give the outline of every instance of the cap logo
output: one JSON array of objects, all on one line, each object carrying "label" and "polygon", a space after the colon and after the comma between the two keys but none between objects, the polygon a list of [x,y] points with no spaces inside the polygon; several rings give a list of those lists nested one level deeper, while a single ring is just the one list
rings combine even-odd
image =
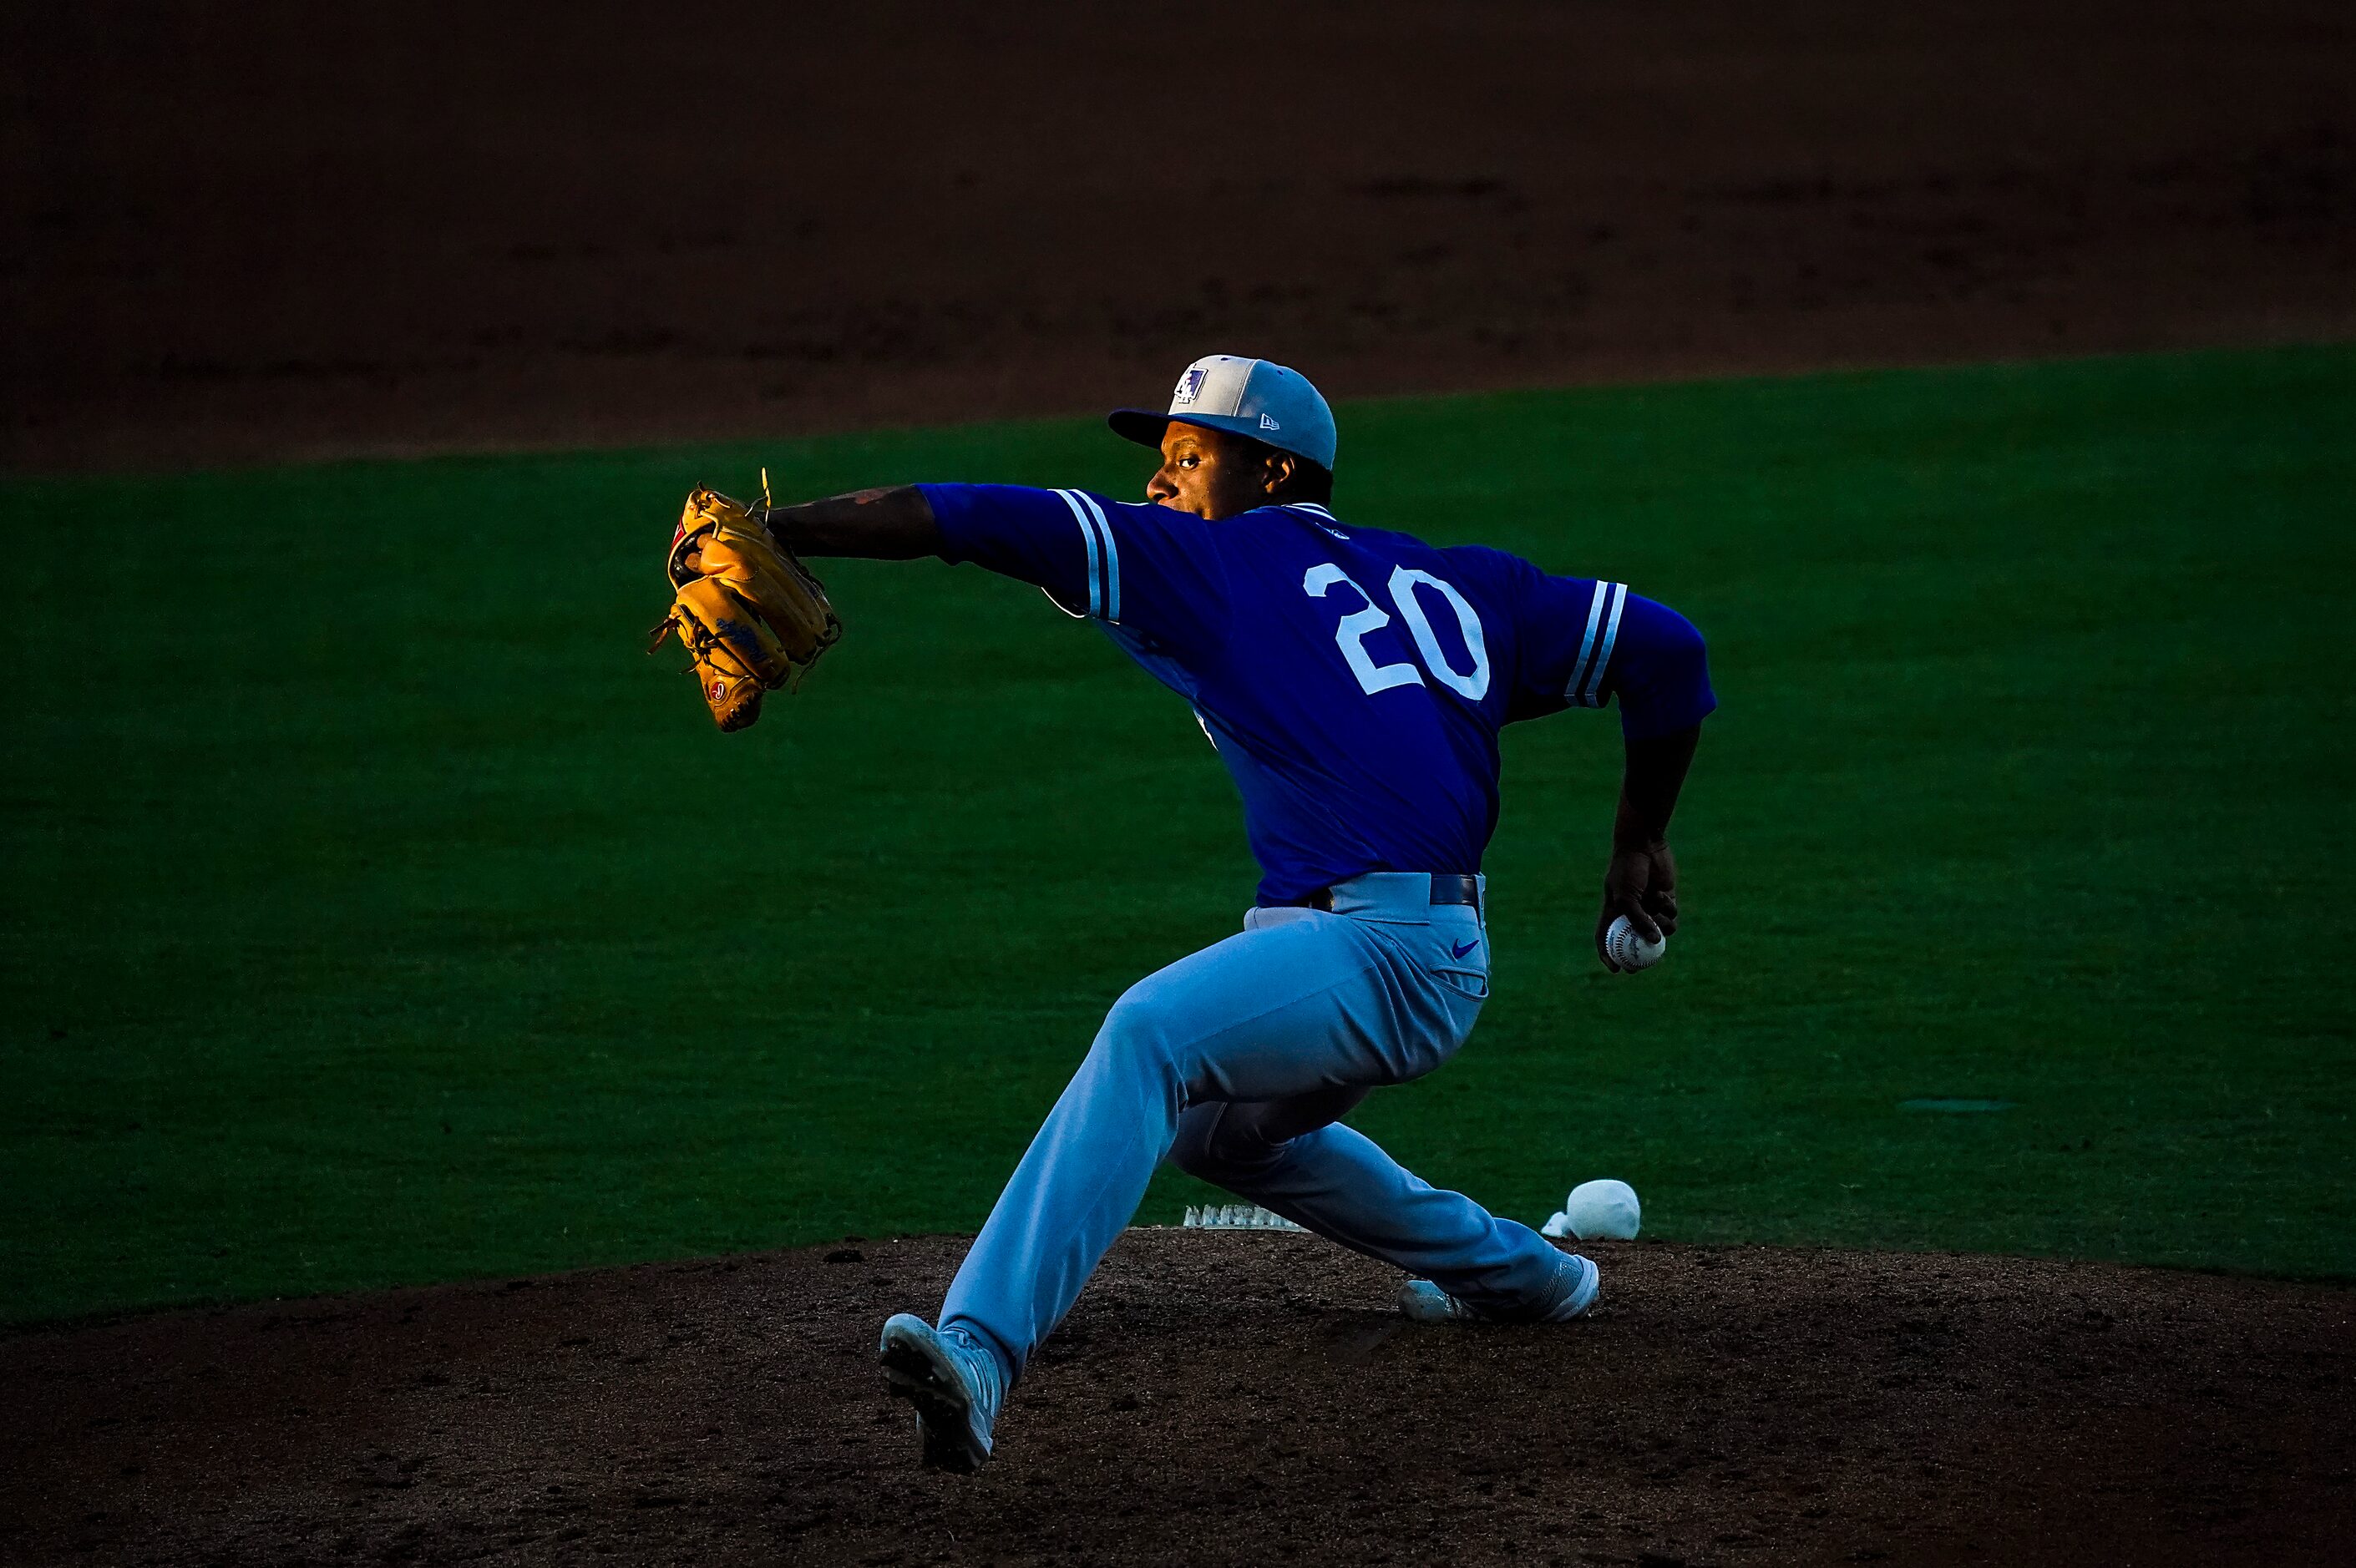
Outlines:
[{"label": "cap logo", "polygon": [[1273,431],[1281,429],[1280,422],[1268,413],[1264,413],[1260,416],[1259,429]]},{"label": "cap logo", "polygon": [[1208,372],[1201,368],[1191,368],[1183,372],[1173,390],[1173,407],[1194,403],[1201,391]]}]

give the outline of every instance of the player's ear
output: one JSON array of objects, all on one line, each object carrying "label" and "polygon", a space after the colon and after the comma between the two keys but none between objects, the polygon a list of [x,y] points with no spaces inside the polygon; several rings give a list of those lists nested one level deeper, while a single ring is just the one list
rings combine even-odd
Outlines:
[{"label": "player's ear", "polygon": [[1280,451],[1271,451],[1264,460],[1262,481],[1265,492],[1272,496],[1282,493],[1290,484],[1298,469],[1299,460],[1290,453]]}]

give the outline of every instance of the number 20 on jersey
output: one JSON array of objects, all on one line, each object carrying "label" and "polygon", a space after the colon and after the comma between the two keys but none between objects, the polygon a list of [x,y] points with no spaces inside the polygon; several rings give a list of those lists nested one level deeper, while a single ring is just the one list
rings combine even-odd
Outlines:
[{"label": "number 20 on jersey", "polygon": [[[1473,608],[1453,584],[1420,570],[1401,566],[1394,570],[1387,585],[1390,600],[1406,624],[1416,648],[1431,677],[1469,700],[1479,701],[1489,688],[1491,671],[1482,624]],[[1408,661],[1377,665],[1364,645],[1365,637],[1390,624],[1392,616],[1339,565],[1329,562],[1312,567],[1303,578],[1302,590],[1312,598],[1326,599],[1337,586],[1360,598],[1365,607],[1343,615],[1333,634],[1342,655],[1364,691],[1371,695],[1399,686],[1424,684],[1424,672]],[[1431,629],[1424,596],[1428,590],[1453,612],[1472,667],[1461,671],[1452,667]]]}]

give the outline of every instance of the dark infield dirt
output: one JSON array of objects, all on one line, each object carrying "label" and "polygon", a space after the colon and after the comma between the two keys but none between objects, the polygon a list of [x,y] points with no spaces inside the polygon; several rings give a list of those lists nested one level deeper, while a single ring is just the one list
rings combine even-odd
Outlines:
[{"label": "dark infield dirt", "polygon": [[920,1472],[908,1408],[884,1396],[871,1354],[884,1316],[937,1303],[964,1243],[933,1238],[144,1318],[0,1339],[0,1557],[11,1563],[2301,1563],[2342,1560],[2356,1510],[2356,1296],[2343,1290],[2048,1261],[1602,1243],[1603,1306],[1584,1323],[1533,1328],[1418,1328],[1391,1309],[1398,1274],[1306,1236],[1131,1230],[1011,1396],[995,1461],[973,1479]]},{"label": "dark infield dirt", "polygon": [[1012,6],[577,1],[562,7],[413,0],[327,7],[298,0],[81,0],[6,7],[0,20],[0,464],[23,469],[232,463],[361,453],[644,443],[1094,411],[1162,395],[1181,366],[1208,350],[1277,357],[1344,396],[2356,336],[2356,15],[2342,0],[1807,0],[1806,4],[1200,0],[1153,9],[1052,0]]}]

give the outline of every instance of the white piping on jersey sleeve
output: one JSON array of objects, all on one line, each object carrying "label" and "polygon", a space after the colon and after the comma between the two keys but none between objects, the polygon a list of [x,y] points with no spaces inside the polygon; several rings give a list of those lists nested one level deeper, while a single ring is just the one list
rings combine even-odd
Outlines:
[{"label": "white piping on jersey sleeve", "polygon": [[1592,651],[1608,585],[1599,581],[1594,587],[1582,645],[1563,694],[1567,701],[1577,702],[1587,663]]},{"label": "white piping on jersey sleeve", "polygon": [[1628,591],[1626,584],[1598,581],[1595,586],[1581,648],[1563,694],[1566,701],[1592,708],[1601,706],[1601,684],[1611,659]]},{"label": "white piping on jersey sleeve", "polygon": [[1117,545],[1107,519],[1092,498],[1076,491],[1058,489],[1055,492],[1065,503],[1080,527],[1086,550],[1088,595],[1087,615],[1109,622],[1119,621],[1119,574]]},{"label": "white piping on jersey sleeve", "polygon": [[1075,492],[1058,489],[1055,493],[1063,500],[1079,526],[1087,555],[1087,615],[1099,617],[1103,609],[1100,574],[1100,551],[1091,517],[1082,509],[1079,499]]},{"label": "white piping on jersey sleeve", "polygon": [[1120,571],[1117,540],[1108,520],[1093,497],[1082,493],[1077,496],[1092,517],[1100,533],[1104,550],[1105,603],[1104,619],[1117,624],[1120,618]]}]

